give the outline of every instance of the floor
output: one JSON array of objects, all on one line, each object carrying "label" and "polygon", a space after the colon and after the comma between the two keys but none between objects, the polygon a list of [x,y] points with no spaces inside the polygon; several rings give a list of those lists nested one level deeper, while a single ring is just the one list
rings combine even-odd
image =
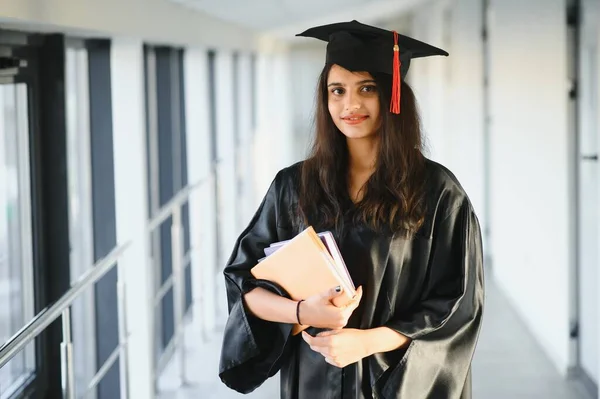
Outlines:
[{"label": "floor", "polygon": [[[507,301],[491,281],[487,283],[487,292],[486,311],[481,334],[473,364],[473,398],[498,399],[529,399],[533,398],[556,399],[591,399],[578,384],[561,378],[513,310],[507,305]],[[168,366],[159,382],[159,399],[232,399],[236,398],[267,399],[278,398],[278,384],[277,377],[271,379],[250,395],[242,395],[230,390],[218,380],[217,371],[221,337],[217,333],[204,344],[190,345],[186,352],[187,375],[191,382],[188,386],[180,386],[178,375],[177,358]]]}]

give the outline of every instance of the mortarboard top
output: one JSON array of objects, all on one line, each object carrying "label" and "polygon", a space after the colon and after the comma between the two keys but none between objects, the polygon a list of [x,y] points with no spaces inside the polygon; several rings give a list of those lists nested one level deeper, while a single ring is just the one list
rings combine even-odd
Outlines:
[{"label": "mortarboard top", "polygon": [[404,79],[408,71],[411,59],[437,55],[449,56],[448,52],[404,35],[400,35],[395,31],[391,31],[363,24],[355,20],[350,22],[338,23],[314,27],[296,35],[297,36],[310,37],[328,42],[326,58],[326,64],[336,64],[351,71],[360,71],[386,73],[393,76],[393,85],[392,102],[390,112],[399,113],[400,95],[400,79]]}]

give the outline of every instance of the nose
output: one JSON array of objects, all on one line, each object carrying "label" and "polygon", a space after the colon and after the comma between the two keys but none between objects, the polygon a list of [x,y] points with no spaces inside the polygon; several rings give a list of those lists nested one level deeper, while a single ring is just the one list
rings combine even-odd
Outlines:
[{"label": "nose", "polygon": [[361,105],[360,100],[360,96],[357,94],[349,90],[346,94],[345,98],[345,102],[344,106],[346,111],[353,111],[359,109]]}]

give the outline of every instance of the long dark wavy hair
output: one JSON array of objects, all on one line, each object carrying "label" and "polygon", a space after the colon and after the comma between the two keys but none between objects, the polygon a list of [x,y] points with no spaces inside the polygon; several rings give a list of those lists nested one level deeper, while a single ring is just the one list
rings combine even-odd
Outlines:
[{"label": "long dark wavy hair", "polygon": [[311,152],[302,167],[299,202],[300,216],[306,225],[335,229],[342,234],[349,223],[363,222],[375,231],[390,231],[411,235],[423,225],[425,210],[424,190],[425,170],[425,159],[422,153],[422,138],[419,115],[414,94],[408,84],[402,81],[401,92],[401,112],[398,116],[388,111],[392,89],[392,76],[385,74],[372,74],[377,84],[380,106],[381,127],[378,133],[380,137],[375,170],[363,188],[363,197],[359,202],[353,203],[348,192],[348,171],[349,155],[345,136],[335,126],[328,109],[328,93],[327,82],[331,65],[326,65],[319,78],[314,124],[315,131]]}]

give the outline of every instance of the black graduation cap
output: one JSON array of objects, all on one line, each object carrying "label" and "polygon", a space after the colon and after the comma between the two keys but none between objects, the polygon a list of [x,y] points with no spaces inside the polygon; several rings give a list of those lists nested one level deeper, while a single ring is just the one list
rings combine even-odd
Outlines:
[{"label": "black graduation cap", "polygon": [[310,37],[328,42],[326,60],[326,64],[336,64],[351,71],[377,72],[391,74],[393,78],[393,90],[390,111],[394,113],[399,113],[400,95],[400,79],[404,79],[408,71],[411,59],[415,58],[439,55],[448,56],[448,52],[404,35],[399,34],[395,31],[391,31],[363,24],[354,20],[350,22],[338,23],[314,27],[296,35],[297,36]]}]

